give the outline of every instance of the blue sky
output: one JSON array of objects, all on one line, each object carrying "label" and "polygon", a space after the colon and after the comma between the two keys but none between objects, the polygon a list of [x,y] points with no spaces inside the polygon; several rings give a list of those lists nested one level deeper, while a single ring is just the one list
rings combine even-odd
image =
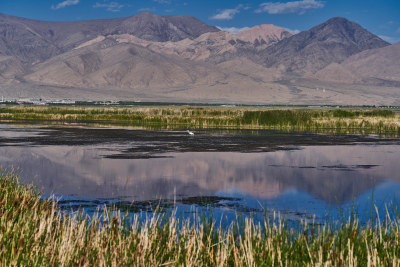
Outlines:
[{"label": "blue sky", "polygon": [[294,0],[280,0],[276,1],[254,0],[151,0],[144,1],[139,0],[0,0],[0,13],[40,20],[55,21],[66,21],[96,19],[131,16],[142,11],[148,11],[160,15],[189,15],[194,16],[208,24],[232,31],[261,24],[272,24],[296,31],[306,30],[323,22],[333,17],[340,16],[356,22],[375,34],[392,43],[400,41],[400,0]]}]

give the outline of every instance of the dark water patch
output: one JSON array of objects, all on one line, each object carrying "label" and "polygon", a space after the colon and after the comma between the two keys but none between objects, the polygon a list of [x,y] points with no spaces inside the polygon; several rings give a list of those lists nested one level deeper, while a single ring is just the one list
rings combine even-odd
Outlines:
[{"label": "dark water patch", "polygon": [[159,158],[172,158],[172,156],[163,156],[155,154],[145,153],[126,153],[122,154],[108,155],[103,156],[104,158],[115,159],[149,159],[154,158],[152,159]]},{"label": "dark water patch", "polygon": [[367,164],[363,165],[345,165],[339,164],[341,165],[322,166],[321,167],[322,169],[326,168],[324,169],[344,170],[342,171],[354,171],[358,169],[369,169],[380,166],[378,165]]},{"label": "dark water patch", "polygon": [[[217,151],[260,152],[288,149],[287,146],[314,145],[334,145],[349,144],[363,142],[377,142],[376,138],[367,136],[339,134],[333,135],[329,135],[306,133],[286,132],[271,130],[253,130],[249,131],[245,130],[203,130],[195,132],[195,136],[190,136],[184,130],[180,131],[161,131],[139,130],[119,129],[72,127],[48,127],[40,127],[33,129],[19,128],[13,128],[14,132],[25,133],[25,132],[34,133],[33,135],[21,136],[16,135],[8,138],[3,135],[0,140],[0,146],[6,143],[28,143],[33,146],[44,145],[60,145],[75,146],[108,144],[119,143],[125,143],[127,148],[120,151],[126,153],[157,150],[158,152]],[[397,139],[379,139],[380,142],[388,141]]]},{"label": "dark water patch", "polygon": [[355,165],[354,168],[359,169],[369,169],[380,166],[378,165],[374,165],[370,164],[368,165]]},{"label": "dark water patch", "polygon": [[58,206],[63,210],[71,210],[75,211],[79,210],[83,210],[87,212],[94,212],[99,208],[108,208],[114,210],[120,210],[120,211],[133,213],[144,212],[150,213],[155,211],[160,212],[167,212],[175,207],[183,205],[206,208],[221,209],[227,208],[233,211],[243,213],[249,213],[262,212],[262,209],[247,206],[242,203],[242,199],[238,198],[214,196],[199,196],[195,197],[191,197],[179,199],[165,199],[141,201],[126,201],[118,199],[87,199],[61,198],[58,202]]}]

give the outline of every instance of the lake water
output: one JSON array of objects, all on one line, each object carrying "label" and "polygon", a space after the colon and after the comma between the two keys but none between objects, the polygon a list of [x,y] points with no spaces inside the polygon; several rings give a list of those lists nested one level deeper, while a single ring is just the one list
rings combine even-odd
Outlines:
[{"label": "lake water", "polygon": [[384,213],[386,205],[390,209],[400,203],[400,143],[398,139],[386,139],[370,136],[335,134],[292,133],[267,130],[251,131],[242,130],[234,131],[197,130],[194,136],[190,136],[184,131],[174,131],[92,127],[88,126],[51,126],[2,123],[0,127],[0,167],[13,167],[19,171],[22,183],[33,184],[42,191],[45,197],[55,195],[63,207],[73,208],[82,207],[90,213],[100,205],[114,204],[120,207],[129,208],[131,212],[152,211],[156,205],[177,207],[183,215],[204,210],[211,206],[215,216],[222,214],[232,218],[238,215],[262,217],[265,211],[275,210],[289,220],[314,219],[322,222],[327,219],[337,219],[343,211],[346,215],[352,208],[356,208],[361,217],[368,218],[372,203]]}]

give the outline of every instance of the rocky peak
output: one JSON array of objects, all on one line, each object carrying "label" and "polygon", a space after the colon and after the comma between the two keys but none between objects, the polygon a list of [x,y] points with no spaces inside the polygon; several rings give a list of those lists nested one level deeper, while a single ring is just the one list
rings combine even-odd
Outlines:
[{"label": "rocky peak", "polygon": [[325,22],[308,30],[284,39],[276,44],[268,47],[264,53],[265,65],[269,67],[274,66],[281,65],[285,66],[288,71],[301,73],[317,71],[334,62],[339,63],[350,56],[365,50],[384,47],[390,44],[363,28],[359,25],[344,18],[336,17]]},{"label": "rocky peak", "polygon": [[315,36],[315,39],[322,42],[328,42],[326,41],[341,43],[353,43],[359,50],[358,52],[362,51],[366,49],[372,49],[382,47],[389,45],[390,44],[365,29],[358,24],[341,17],[334,17],[323,23],[313,28],[308,31],[311,36]]},{"label": "rocky peak", "polygon": [[262,25],[258,25],[251,28],[240,31],[236,36],[237,38],[247,42],[256,43],[260,43],[269,44],[277,42],[283,39],[291,36],[292,34],[284,29],[271,24],[264,24]]},{"label": "rocky peak", "polygon": [[171,41],[176,42],[187,38],[194,39],[205,33],[220,31],[216,27],[210,26],[191,16],[161,16],[148,12],[142,12],[138,14],[127,18],[114,30],[113,34],[123,34],[128,33],[144,40],[162,42]]}]

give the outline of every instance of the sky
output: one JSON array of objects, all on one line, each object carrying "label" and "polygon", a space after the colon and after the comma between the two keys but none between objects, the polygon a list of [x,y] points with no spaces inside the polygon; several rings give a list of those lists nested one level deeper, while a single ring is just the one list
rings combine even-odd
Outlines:
[{"label": "sky", "polygon": [[146,10],[161,16],[188,15],[196,17],[206,23],[234,33],[242,29],[262,24],[273,24],[287,29],[295,33],[300,31],[307,30],[333,17],[341,16],[356,22],[371,32],[391,43],[400,42],[400,0],[299,0],[295,1],[287,0],[268,1],[263,0],[143,0],[0,0],[0,13],[39,20],[54,21],[66,21],[100,19],[131,16]]}]

